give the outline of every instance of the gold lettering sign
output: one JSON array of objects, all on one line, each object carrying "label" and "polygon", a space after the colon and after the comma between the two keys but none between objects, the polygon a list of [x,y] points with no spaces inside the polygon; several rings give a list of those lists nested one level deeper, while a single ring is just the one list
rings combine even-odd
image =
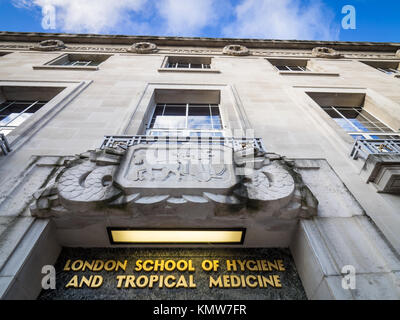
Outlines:
[{"label": "gold lettering sign", "polygon": [[[136,272],[139,274],[119,274],[115,276],[116,284],[116,288],[120,289],[165,288],[169,289],[178,288],[196,289],[197,285],[193,273],[198,269],[204,272],[210,273],[208,280],[208,286],[210,289],[217,288],[282,288],[281,277],[279,273],[286,271],[283,260],[225,260],[222,264],[220,260],[212,259],[203,259],[197,269],[192,259],[181,259],[177,260],[173,259],[137,259],[132,267],[128,265],[128,260],[118,261],[120,260],[94,260],[88,261],[79,259],[77,260],[67,260],[63,270],[67,272],[117,272],[132,273]],[[100,288],[104,282],[103,276],[98,275],[82,276],[74,275],[65,286],[67,288]],[[217,272],[226,272],[218,276]],[[275,274],[264,274],[267,272],[272,272]],[[180,276],[175,274],[180,272]]]}]

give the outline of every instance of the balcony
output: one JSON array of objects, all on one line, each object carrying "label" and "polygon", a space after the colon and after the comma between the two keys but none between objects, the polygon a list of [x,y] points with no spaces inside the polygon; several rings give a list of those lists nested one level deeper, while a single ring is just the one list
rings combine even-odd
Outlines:
[{"label": "balcony", "polygon": [[10,151],[11,153],[11,149],[7,140],[6,136],[4,134],[0,134],[0,148],[2,152],[3,155],[7,155]]},{"label": "balcony", "polygon": [[351,153],[351,157],[356,160],[357,160],[360,154],[363,158],[367,158],[371,154],[375,154],[379,155],[380,154],[385,155],[389,154],[396,155],[400,155],[400,139],[384,139],[380,140],[368,139],[359,139],[354,143],[353,148]]},{"label": "balcony", "polygon": [[158,143],[163,144],[187,144],[210,145],[221,145],[230,147],[235,151],[241,150],[246,146],[252,145],[257,152],[266,153],[266,149],[264,146],[261,138],[247,138],[225,137],[199,137],[153,136],[135,135],[137,136],[105,136],[100,149],[121,147],[119,148],[126,149],[132,146],[143,144],[154,144]]},{"label": "balcony", "polygon": [[360,158],[364,159],[364,164],[360,174],[366,181],[368,183],[373,183],[377,189],[378,192],[385,193],[400,194],[400,139],[392,139],[372,140],[362,139],[356,141],[351,152],[351,157],[356,160]]}]

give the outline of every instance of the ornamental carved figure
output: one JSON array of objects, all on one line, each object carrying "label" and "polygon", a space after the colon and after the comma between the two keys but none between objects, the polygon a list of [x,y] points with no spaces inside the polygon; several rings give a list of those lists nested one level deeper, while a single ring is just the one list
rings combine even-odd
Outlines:
[{"label": "ornamental carved figure", "polygon": [[313,58],[314,57],[321,58],[325,58],[336,59],[344,57],[338,52],[334,49],[325,47],[315,47],[312,51]]},{"label": "ornamental carved figure", "polygon": [[223,54],[237,56],[243,56],[250,55],[250,50],[246,47],[245,46],[232,44],[233,45],[228,45],[223,48]]},{"label": "ornamental carved figure", "polygon": [[400,58],[400,48],[398,51],[397,49],[396,56],[396,57]]},{"label": "ornamental carved figure", "polygon": [[156,45],[156,44],[148,42],[140,42],[134,44],[130,47],[127,50],[127,52],[142,54],[147,54],[156,52],[158,49]]},{"label": "ornamental carved figure", "polygon": [[63,41],[59,40],[46,40],[39,43],[39,44],[35,46],[30,48],[31,50],[42,51],[55,51],[64,49],[66,47]]},{"label": "ornamental carved figure", "polygon": [[279,156],[268,154],[250,145],[242,145],[237,149],[224,145],[206,145],[204,148],[188,144],[173,146],[165,144],[139,144],[126,148],[116,147],[90,151],[66,161],[48,185],[34,194],[34,200],[31,206],[31,214],[37,218],[94,216],[124,207],[123,214],[159,211],[166,211],[173,215],[178,211],[190,212],[192,207],[203,208],[203,212],[214,212],[219,215],[223,212],[230,214],[244,210],[251,210],[255,208],[262,214],[270,215],[278,219],[289,219],[308,218],[316,215],[318,202],[289,163]]}]

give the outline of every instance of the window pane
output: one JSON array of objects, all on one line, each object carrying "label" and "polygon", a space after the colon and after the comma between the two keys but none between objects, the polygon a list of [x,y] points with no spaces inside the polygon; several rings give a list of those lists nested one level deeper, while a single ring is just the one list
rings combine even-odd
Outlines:
[{"label": "window pane", "polygon": [[213,128],[216,130],[222,130],[222,122],[219,110],[219,107],[211,107],[212,116]]},{"label": "window pane", "polygon": [[22,101],[6,101],[0,105],[0,131],[5,134],[9,133],[28,119],[47,102]]},{"label": "window pane", "polygon": [[178,63],[178,68],[189,68],[189,64],[187,63]]},{"label": "window pane", "polygon": [[335,118],[336,123],[340,126],[346,131],[349,132],[353,132],[358,130],[350,124],[346,119],[340,118]]},{"label": "window pane", "polygon": [[[164,111],[164,115],[155,115],[154,120],[151,124],[153,128],[163,128],[167,129],[171,128],[175,129],[180,128],[185,128],[186,122],[186,105],[166,105]],[[160,109],[157,111],[160,112]]]},{"label": "window pane", "polygon": [[203,130],[212,129],[212,123],[210,111],[210,107],[208,105],[206,106],[195,106],[191,105],[190,107],[189,105],[188,122],[188,128],[191,129],[198,129]]},{"label": "window pane", "polygon": [[340,114],[334,110],[335,109],[329,107],[327,108],[324,107],[323,110],[332,118],[341,118]]},{"label": "window pane", "polygon": [[340,108],[336,108],[344,117],[348,119],[353,118],[357,118],[359,115],[358,109],[354,108],[342,108],[338,107]]},{"label": "window pane", "polygon": [[289,69],[292,71],[304,71],[298,66],[289,66]]},{"label": "window pane", "polygon": [[276,66],[277,69],[281,71],[288,71],[288,68],[285,66]]},{"label": "window pane", "polygon": [[202,64],[191,64],[191,68],[201,69],[202,68]]}]

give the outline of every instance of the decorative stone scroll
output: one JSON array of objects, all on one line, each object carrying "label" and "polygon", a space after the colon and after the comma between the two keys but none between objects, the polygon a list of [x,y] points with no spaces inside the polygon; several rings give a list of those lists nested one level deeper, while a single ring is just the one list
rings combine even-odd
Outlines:
[{"label": "decorative stone scroll", "polygon": [[223,54],[237,56],[245,56],[250,55],[250,51],[247,47],[240,45],[228,45],[223,48]]},{"label": "decorative stone scroll", "polygon": [[35,193],[31,211],[32,215],[39,218],[92,216],[110,210],[125,208],[122,214],[152,210],[163,211],[177,206],[174,212],[181,209],[189,213],[195,205],[197,210],[204,205],[204,211],[211,210],[217,215],[230,215],[236,212],[257,210],[257,212],[280,219],[289,219],[308,218],[316,215],[318,202],[302,181],[301,176],[297,174],[292,164],[278,155],[265,153],[249,145],[242,145],[239,150],[234,150],[230,147],[222,145],[212,145],[198,146],[194,145],[138,144],[125,150],[119,147],[90,151],[67,161],[49,185]]},{"label": "decorative stone scroll", "polygon": [[31,50],[42,51],[55,51],[60,50],[66,48],[66,47],[63,41],[59,40],[47,40],[40,42],[38,45],[30,48]]},{"label": "decorative stone scroll", "polygon": [[312,50],[312,54],[314,57],[321,58],[326,58],[335,59],[342,58],[342,55],[334,49],[325,47],[317,47]]},{"label": "decorative stone scroll", "polygon": [[140,42],[133,44],[129,49],[128,47],[127,52],[142,54],[146,54],[153,53],[157,51],[157,47],[156,44],[148,42]]}]

